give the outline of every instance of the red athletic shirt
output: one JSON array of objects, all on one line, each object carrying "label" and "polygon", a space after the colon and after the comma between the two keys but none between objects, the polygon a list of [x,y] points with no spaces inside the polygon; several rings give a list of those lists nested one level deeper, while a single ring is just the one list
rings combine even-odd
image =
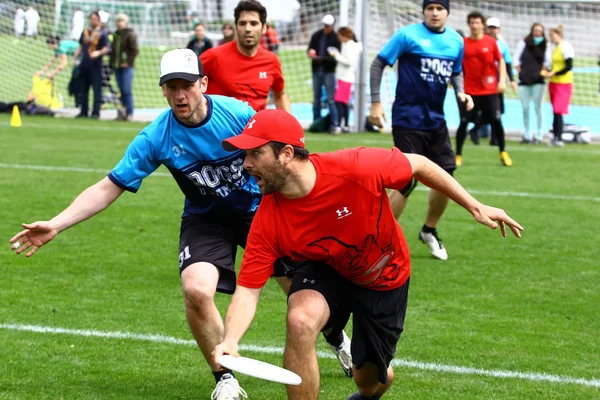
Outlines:
[{"label": "red athletic shirt", "polygon": [[237,42],[233,41],[208,50],[201,54],[200,58],[202,62],[204,73],[208,78],[208,87],[207,94],[217,94],[236,98],[247,102],[256,112],[266,108],[267,99],[270,88],[275,92],[280,92],[284,90],[284,81],[279,60],[275,54],[259,47],[257,54],[253,57],[248,57],[241,54],[237,48]]},{"label": "red athletic shirt", "polygon": [[392,212],[385,188],[398,189],[405,187],[412,177],[412,168],[406,156],[399,149],[361,148],[312,155],[308,157],[316,169],[316,184],[308,195],[297,199],[289,199],[277,193],[264,196],[252,223],[238,281],[239,285],[250,288],[262,288],[272,274],[274,261],[283,256],[288,256],[297,261],[317,261],[326,263],[343,276],[357,285],[376,290],[392,290],[403,285],[410,275],[410,259],[408,247],[403,233]]},{"label": "red athletic shirt", "polygon": [[488,95],[497,93],[498,77],[498,68],[497,63],[503,58],[497,45],[496,39],[488,35],[484,35],[482,39],[478,40],[474,40],[468,37],[464,39],[464,52],[463,65],[465,92],[470,95]]}]

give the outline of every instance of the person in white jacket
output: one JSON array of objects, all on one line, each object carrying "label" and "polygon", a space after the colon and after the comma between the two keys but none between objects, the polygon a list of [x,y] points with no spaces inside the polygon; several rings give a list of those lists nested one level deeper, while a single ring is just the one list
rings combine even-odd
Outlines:
[{"label": "person in white jacket", "polygon": [[354,34],[351,28],[347,27],[341,27],[338,31],[338,37],[341,43],[341,52],[332,46],[327,51],[337,60],[337,86],[334,99],[338,112],[338,116],[339,126],[335,127],[336,132],[340,130],[345,133],[349,133],[349,106],[352,90],[352,86],[355,81],[360,54],[363,50],[362,45],[354,40]]}]

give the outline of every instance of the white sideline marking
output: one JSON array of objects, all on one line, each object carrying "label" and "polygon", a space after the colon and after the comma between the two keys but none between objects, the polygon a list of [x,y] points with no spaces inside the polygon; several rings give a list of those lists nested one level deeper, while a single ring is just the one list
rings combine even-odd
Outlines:
[{"label": "white sideline marking", "polygon": [[[409,368],[439,372],[468,375],[479,375],[496,378],[512,378],[538,382],[548,382],[566,384],[573,384],[591,387],[600,388],[600,380],[596,379],[575,378],[566,376],[552,375],[544,373],[528,373],[498,370],[491,370],[423,362],[394,359],[391,365]],[[80,336],[145,341],[150,342],[192,346],[196,346],[195,341],[182,339],[161,335],[138,334],[126,332],[106,332],[94,330],[86,330],[46,327],[42,326],[18,324],[0,324],[0,329],[40,333],[63,334]],[[240,345],[240,350],[266,354],[283,354],[283,348],[272,346]],[[336,357],[331,353],[319,351],[317,355],[321,358],[332,359]]]},{"label": "white sideline marking", "polygon": [[[102,125],[98,126],[70,124],[53,124],[52,127],[68,130],[78,130],[87,131],[91,129],[101,131],[131,132],[132,133],[142,131],[137,127],[116,126],[114,127]],[[557,149],[553,149],[546,147],[518,146],[511,146],[509,144],[508,148],[511,152],[545,152],[556,151],[557,153],[570,153],[596,155],[600,155],[600,150],[582,150],[567,148]],[[346,135],[333,137],[326,134],[319,135],[318,134],[307,137],[307,142],[329,142],[333,143],[338,142],[351,142],[356,143],[357,139],[354,135]],[[360,139],[360,145],[382,145],[391,146],[393,141],[391,134],[372,134],[383,139]],[[48,129],[48,125],[33,123],[26,123],[28,128]],[[473,148],[478,150],[493,149],[494,147],[482,145]],[[0,126],[9,126],[9,123],[2,121]],[[511,143],[510,140],[507,144]]]},{"label": "white sideline marking", "polygon": [[[600,197],[589,196],[563,195],[543,193],[514,192],[510,191],[486,191],[466,188],[470,193],[478,195],[503,196],[506,197],[521,197],[560,200],[587,201],[600,202]],[[109,170],[88,168],[72,167],[48,166],[33,165],[11,164],[0,163],[0,168],[9,169],[35,170],[48,171],[68,172],[91,173],[109,173]],[[162,177],[171,177],[171,174],[162,172],[155,172],[151,175]],[[418,186],[415,190],[428,192],[429,188]]]}]

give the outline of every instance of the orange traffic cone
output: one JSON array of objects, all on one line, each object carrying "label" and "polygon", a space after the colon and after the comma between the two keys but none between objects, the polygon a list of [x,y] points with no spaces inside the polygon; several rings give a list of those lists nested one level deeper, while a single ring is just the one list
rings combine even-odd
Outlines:
[{"label": "orange traffic cone", "polygon": [[15,127],[21,127],[22,124],[20,116],[20,113],[17,105],[14,105],[10,121],[10,126]]}]

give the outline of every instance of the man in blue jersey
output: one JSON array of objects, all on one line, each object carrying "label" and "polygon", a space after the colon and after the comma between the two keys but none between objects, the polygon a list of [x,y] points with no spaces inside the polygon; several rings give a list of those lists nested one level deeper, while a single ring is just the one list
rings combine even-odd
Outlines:
[{"label": "man in blue jersey", "polygon": [[[462,36],[450,27],[445,26],[450,7],[449,0],[424,0],[423,5],[424,22],[404,27],[398,30],[383,48],[373,62],[370,71],[371,109],[369,118],[373,124],[382,128],[385,117],[383,106],[380,101],[380,90],[382,74],[386,65],[392,66],[398,60],[398,81],[395,100],[392,107],[392,123],[394,143],[402,152],[424,155],[452,175],[456,168],[455,159],[446,124],[443,108],[449,80],[457,93],[457,97],[470,110],[473,106],[472,99],[464,93],[464,84],[462,72],[462,64],[464,44]],[[448,197],[432,189],[429,195],[429,205],[424,226],[419,234],[419,239],[428,245],[433,256],[438,259],[446,260],[448,256],[446,250],[437,234],[436,227],[448,204]],[[413,178],[406,187],[398,192],[394,191],[390,195],[390,200],[394,214],[398,219],[404,209],[408,198],[418,182]]]},{"label": "man in blue jersey", "polygon": [[12,249],[19,253],[29,250],[27,256],[31,256],[42,246],[49,242],[59,233],[97,214],[108,207],[126,190],[135,193],[143,180],[162,164],[168,168],[185,196],[184,210],[181,225],[179,252],[179,266],[185,300],[186,317],[191,330],[215,377],[216,387],[211,398],[222,400],[238,399],[246,395],[231,371],[221,368],[212,361],[211,352],[223,339],[223,322],[214,302],[215,291],[233,294],[236,280],[234,264],[237,245],[245,247],[250,224],[261,199],[261,195],[256,182],[243,167],[244,151],[229,153],[222,148],[221,143],[224,139],[240,134],[255,112],[248,104],[229,97],[204,95],[209,79],[203,75],[201,62],[191,49],[176,49],[163,54],[160,67],[160,85],[170,107],[145,128],[131,143],[122,159],[107,177],[82,192],[66,209],[49,221],[41,221],[22,225],[25,229],[11,239]]}]

